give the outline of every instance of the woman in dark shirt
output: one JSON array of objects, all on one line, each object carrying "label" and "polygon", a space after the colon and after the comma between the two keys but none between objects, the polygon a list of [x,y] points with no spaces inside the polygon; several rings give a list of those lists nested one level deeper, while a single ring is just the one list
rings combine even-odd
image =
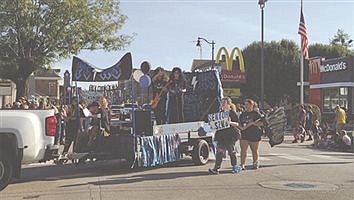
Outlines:
[{"label": "woman in dark shirt", "polygon": [[223,157],[223,156],[227,149],[230,159],[233,173],[238,173],[236,163],[237,165],[237,159],[236,154],[235,143],[238,138],[239,133],[238,132],[239,121],[237,116],[235,112],[231,110],[230,105],[227,98],[223,98],[221,102],[222,104],[222,111],[227,112],[229,112],[229,122],[231,126],[228,128],[216,131],[214,139],[217,143],[217,148],[215,165],[213,169],[209,169],[209,173],[212,174],[218,174],[220,169]]},{"label": "woman in dark shirt", "polygon": [[183,111],[184,103],[184,93],[186,92],[185,81],[181,68],[176,67],[172,69],[172,71],[170,77],[171,84],[169,84],[167,96],[167,121],[169,124],[173,123],[177,123],[184,122],[184,115]]},{"label": "woman in dark shirt", "polygon": [[167,97],[166,93],[167,87],[169,83],[168,81],[168,77],[165,71],[162,67],[159,67],[154,71],[152,80],[153,96],[154,97],[153,101],[155,101],[156,96],[160,100],[157,100],[156,106],[153,110],[156,118],[157,125],[165,124],[166,122],[166,103]]},{"label": "woman in dark shirt", "polygon": [[252,152],[253,162],[253,168],[258,170],[259,166],[259,143],[261,139],[262,132],[261,128],[260,128],[263,124],[260,119],[261,119],[261,114],[260,116],[259,112],[254,111],[255,106],[255,102],[251,99],[247,99],[245,102],[245,112],[244,112],[240,115],[241,135],[240,145],[241,151],[241,166],[244,170],[245,168],[245,164],[247,153],[248,146],[250,146]]}]

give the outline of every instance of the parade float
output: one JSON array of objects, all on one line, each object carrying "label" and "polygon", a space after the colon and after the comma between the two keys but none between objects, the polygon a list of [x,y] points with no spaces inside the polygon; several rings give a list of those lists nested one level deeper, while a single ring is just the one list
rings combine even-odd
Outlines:
[{"label": "parade float", "polygon": [[[89,159],[90,158],[107,160],[112,159],[119,159],[124,160],[127,166],[132,167],[136,166],[143,167],[149,167],[174,162],[180,159],[184,156],[190,156],[196,165],[203,165],[207,163],[209,159],[209,154],[213,152],[214,146],[213,139],[215,131],[230,127],[228,113],[219,112],[221,100],[223,96],[223,89],[221,84],[219,71],[215,69],[208,70],[189,72],[183,72],[186,83],[186,91],[183,96],[184,104],[183,110],[184,116],[184,121],[180,123],[157,125],[154,122],[153,112],[150,108],[140,109],[133,109],[129,120],[117,120],[111,123],[111,131],[109,135],[101,136],[98,146],[95,150],[84,152],[77,152],[68,154],[67,159],[71,160],[75,162]],[[115,65],[106,69],[100,69],[77,57],[73,57],[72,70],[72,79],[78,88],[78,82],[99,82],[129,80],[133,83],[132,57],[130,53],[126,53]],[[275,111],[274,115],[270,115],[265,118],[272,126],[267,126],[267,132],[270,139],[270,144],[273,146],[282,142],[284,137],[285,120],[281,120],[286,117],[282,108]],[[151,82],[150,76],[145,73],[140,79],[140,87],[148,87]],[[133,84],[129,84],[131,85],[130,93],[134,103],[135,95]],[[59,165],[67,161],[65,160],[55,160]],[[80,98],[79,92],[77,95]]]}]

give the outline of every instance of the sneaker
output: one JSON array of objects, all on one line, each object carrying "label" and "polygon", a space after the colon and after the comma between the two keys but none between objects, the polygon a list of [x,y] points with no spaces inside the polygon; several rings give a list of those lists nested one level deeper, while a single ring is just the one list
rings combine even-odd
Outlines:
[{"label": "sneaker", "polygon": [[66,155],[60,154],[58,158],[58,160],[66,160],[67,159]]},{"label": "sneaker", "polygon": [[209,173],[213,175],[218,175],[219,173],[218,169],[216,169],[212,168],[214,169],[209,169]]},{"label": "sneaker", "polygon": [[257,161],[253,163],[253,169],[258,169],[259,167],[259,161]]},{"label": "sneaker", "polygon": [[303,137],[302,135],[301,140],[300,142],[303,143],[305,139],[304,135]]},{"label": "sneaker", "polygon": [[298,143],[298,141],[296,139],[291,142],[293,143]]},{"label": "sneaker", "polygon": [[242,170],[241,166],[237,165],[236,165],[232,167],[232,173],[236,174],[234,173],[240,173]]},{"label": "sneaker", "polygon": [[245,165],[240,165],[241,169],[244,170],[245,170]]}]

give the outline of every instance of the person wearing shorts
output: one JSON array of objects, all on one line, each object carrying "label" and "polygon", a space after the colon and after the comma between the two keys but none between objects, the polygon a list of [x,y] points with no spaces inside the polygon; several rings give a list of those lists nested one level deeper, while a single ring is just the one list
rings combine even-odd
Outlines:
[{"label": "person wearing shorts", "polygon": [[246,99],[245,104],[245,112],[244,112],[240,115],[241,137],[240,143],[241,153],[241,165],[242,169],[245,169],[245,165],[247,153],[248,146],[250,146],[252,152],[253,162],[253,169],[258,169],[259,167],[259,144],[261,140],[262,131],[261,126],[263,126],[263,124],[261,120],[261,116],[258,112],[254,111],[255,103],[254,101],[250,99]]}]

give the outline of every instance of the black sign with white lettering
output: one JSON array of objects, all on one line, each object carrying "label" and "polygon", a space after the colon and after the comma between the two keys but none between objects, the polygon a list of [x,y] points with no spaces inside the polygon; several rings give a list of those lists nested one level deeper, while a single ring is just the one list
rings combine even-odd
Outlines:
[{"label": "black sign with white lettering", "polygon": [[229,112],[227,111],[225,112],[220,112],[216,113],[208,114],[208,123],[211,129],[216,130],[221,130],[230,127],[229,118]]},{"label": "black sign with white lettering", "polygon": [[195,72],[185,73],[187,91],[184,97],[184,114],[185,122],[198,121],[202,120],[207,121],[207,117],[209,113],[217,113],[220,107],[221,95],[221,89],[222,87],[218,72],[214,70],[203,72]]},{"label": "black sign with white lettering", "polygon": [[325,60],[321,62],[320,70],[321,74],[321,83],[325,83],[346,82],[353,82],[354,80],[353,60],[354,58],[353,56],[349,56],[351,57],[347,57],[332,59]]}]

